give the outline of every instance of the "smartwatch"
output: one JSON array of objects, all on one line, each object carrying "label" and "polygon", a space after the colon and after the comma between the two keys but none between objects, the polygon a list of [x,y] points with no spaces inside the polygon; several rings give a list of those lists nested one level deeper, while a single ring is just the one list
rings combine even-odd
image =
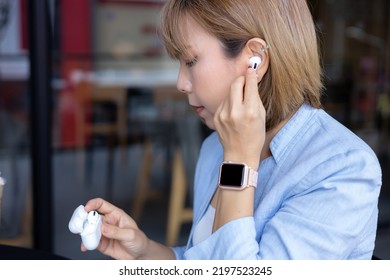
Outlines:
[{"label": "smartwatch", "polygon": [[244,163],[227,162],[223,162],[220,167],[219,178],[218,183],[220,188],[225,189],[237,190],[241,190],[250,187],[257,187],[258,172],[250,167]]}]

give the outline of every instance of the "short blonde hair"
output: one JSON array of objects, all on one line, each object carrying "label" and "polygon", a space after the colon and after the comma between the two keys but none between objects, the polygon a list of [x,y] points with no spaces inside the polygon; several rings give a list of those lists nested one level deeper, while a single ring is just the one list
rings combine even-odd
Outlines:
[{"label": "short blonde hair", "polygon": [[266,125],[267,130],[272,129],[297,109],[305,102],[317,108],[321,108],[322,75],[315,27],[311,13],[305,0],[175,0],[168,0],[163,9],[161,15],[160,33],[168,53],[171,57],[176,59],[188,55],[183,32],[181,28],[184,16],[190,16],[205,30],[214,36],[221,42],[227,57],[233,58],[239,55],[249,40],[256,37],[264,39],[270,47],[267,51],[269,55],[270,62],[268,71],[259,84],[259,93],[267,113]]}]

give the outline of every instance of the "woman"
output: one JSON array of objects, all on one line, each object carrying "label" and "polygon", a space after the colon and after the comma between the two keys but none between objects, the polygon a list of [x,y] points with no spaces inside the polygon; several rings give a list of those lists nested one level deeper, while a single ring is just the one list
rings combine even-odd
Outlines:
[{"label": "woman", "polygon": [[[190,105],[206,125],[215,131],[203,142],[196,170],[193,226],[187,246],[170,248],[148,239],[131,218],[120,209],[101,199],[93,199],[86,204],[85,211],[97,210],[104,215],[102,229],[103,237],[98,248],[101,252],[117,259],[371,259],[374,246],[378,211],[377,205],[381,182],[381,171],[376,156],[366,144],[321,109],[320,97],[322,88],[321,73],[315,29],[311,15],[305,0],[191,0],[168,0],[162,12],[161,34],[169,55],[181,62],[177,86],[180,91],[186,94]],[[241,173],[245,171],[253,177],[248,181]],[[258,60],[256,67],[250,63],[255,56]]]}]

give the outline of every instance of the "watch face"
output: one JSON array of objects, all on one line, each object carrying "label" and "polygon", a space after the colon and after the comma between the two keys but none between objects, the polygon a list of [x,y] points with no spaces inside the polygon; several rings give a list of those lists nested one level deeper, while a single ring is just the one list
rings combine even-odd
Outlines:
[{"label": "watch face", "polygon": [[244,170],[245,166],[242,164],[232,164],[228,163],[230,164],[223,164],[221,169],[220,180],[220,185],[227,186],[237,187],[241,187],[242,185],[242,181],[244,177]]}]

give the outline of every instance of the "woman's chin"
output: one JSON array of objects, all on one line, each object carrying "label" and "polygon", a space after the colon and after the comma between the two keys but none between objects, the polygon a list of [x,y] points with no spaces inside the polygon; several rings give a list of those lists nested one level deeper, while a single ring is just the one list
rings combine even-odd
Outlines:
[{"label": "woman's chin", "polygon": [[201,119],[201,120],[208,128],[212,130],[216,130],[213,120],[209,120],[202,118]]}]

